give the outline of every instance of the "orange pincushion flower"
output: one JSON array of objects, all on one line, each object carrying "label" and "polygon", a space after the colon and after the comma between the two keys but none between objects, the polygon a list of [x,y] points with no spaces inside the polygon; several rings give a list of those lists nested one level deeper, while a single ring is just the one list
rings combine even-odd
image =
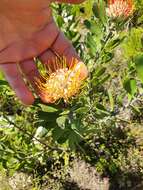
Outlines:
[{"label": "orange pincushion flower", "polygon": [[40,79],[36,79],[36,84],[38,89],[39,95],[44,102],[50,103],[54,103],[60,99],[62,99],[63,98],[66,103],[69,99],[69,98],[77,94],[79,91],[81,87],[83,79],[87,76],[87,75],[83,78],[82,78],[81,74],[81,70],[84,69],[85,69],[85,65],[81,62],[77,62],[79,61],[75,59],[73,59],[70,67],[67,66],[66,59],[62,58],[63,59],[57,59],[54,61],[53,62],[54,71],[52,71],[50,67],[45,68],[47,69],[47,70],[46,74],[42,74],[42,78]]},{"label": "orange pincushion flower", "polygon": [[122,16],[126,18],[127,17],[133,13],[134,6],[132,0],[109,0],[108,3],[108,8],[106,9],[107,13],[108,16],[111,17],[122,17]]}]

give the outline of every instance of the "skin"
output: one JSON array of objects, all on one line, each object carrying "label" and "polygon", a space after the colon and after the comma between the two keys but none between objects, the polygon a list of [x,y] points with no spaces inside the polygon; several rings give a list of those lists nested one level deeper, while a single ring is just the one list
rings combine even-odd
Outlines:
[{"label": "skin", "polygon": [[[52,60],[58,55],[66,57],[69,64],[71,60],[74,57],[80,60],[72,45],[69,41],[59,29],[56,25],[52,17],[52,12],[50,6],[51,1],[45,0],[6,0],[0,0],[0,27],[1,25],[0,34],[0,68],[3,72],[7,81],[15,92],[18,97],[24,104],[29,105],[34,102],[34,96],[27,84],[30,83],[33,87],[36,93],[36,87],[34,84],[35,77],[39,77],[39,73],[35,63],[32,57],[37,57],[45,64],[52,64]],[[58,0],[59,3],[71,3],[75,4],[80,3],[85,0]],[[81,70],[81,78],[85,78],[87,75],[87,70],[84,64]]]}]

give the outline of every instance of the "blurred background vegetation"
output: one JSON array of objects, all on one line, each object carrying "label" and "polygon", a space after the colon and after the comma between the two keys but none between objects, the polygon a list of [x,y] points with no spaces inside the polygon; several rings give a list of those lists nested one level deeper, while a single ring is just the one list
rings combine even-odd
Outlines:
[{"label": "blurred background vegetation", "polygon": [[66,104],[61,100],[57,105],[41,103],[38,97],[33,106],[27,107],[19,102],[9,87],[2,74],[0,74],[0,190],[75,190],[126,190],[143,189],[143,83],[143,0],[136,0],[134,3],[135,6],[134,11],[128,18],[114,18],[107,16],[106,12],[107,2],[100,0],[90,0],[80,5],[52,4],[54,17],[58,25],[64,33],[72,42],[78,53],[89,69],[89,76],[80,94],[72,99]]}]

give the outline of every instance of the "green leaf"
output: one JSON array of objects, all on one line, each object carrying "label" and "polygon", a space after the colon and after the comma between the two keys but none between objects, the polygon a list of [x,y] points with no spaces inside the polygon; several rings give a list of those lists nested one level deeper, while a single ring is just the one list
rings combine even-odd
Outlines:
[{"label": "green leaf", "polygon": [[59,114],[62,115],[68,115],[70,112],[70,110],[66,109],[64,111]]},{"label": "green leaf", "polygon": [[137,73],[138,78],[141,80],[142,84],[143,82],[143,55],[139,55],[141,56],[137,56],[135,59],[135,61]]},{"label": "green leaf", "polygon": [[42,109],[42,111],[52,113],[53,112],[57,112],[59,110],[56,108],[48,105],[40,104],[39,104]]},{"label": "green leaf", "polygon": [[65,116],[61,116],[56,119],[56,123],[57,123],[59,127],[64,128],[65,127],[65,123],[67,119],[67,115],[63,115]]},{"label": "green leaf", "polygon": [[98,112],[101,113],[106,114],[104,115],[109,115],[109,113],[105,107],[101,104],[97,103],[95,106],[97,107],[95,107]]},{"label": "green leaf", "polygon": [[134,79],[127,79],[125,80],[123,85],[126,91],[132,96],[134,96],[137,91],[137,87],[136,80]]},{"label": "green leaf", "polygon": [[56,141],[62,136],[63,136],[63,135],[65,131],[59,127],[55,127],[52,132],[53,139]]},{"label": "green leaf", "polygon": [[105,5],[105,1],[101,0],[96,0],[93,7],[93,12],[95,16],[95,17],[99,18],[102,22],[104,24],[105,24],[107,20],[106,17]]},{"label": "green leaf", "polygon": [[88,110],[88,108],[86,107],[81,107],[77,109],[74,111],[78,114],[85,114]]},{"label": "green leaf", "polygon": [[0,80],[3,80],[4,78],[3,74],[0,70]]},{"label": "green leaf", "polygon": [[64,143],[68,140],[70,132],[69,130],[63,130],[63,132],[61,136],[57,139],[57,141],[59,144],[63,144]]},{"label": "green leaf", "polygon": [[4,80],[0,80],[0,85],[7,86],[8,86],[8,82]]},{"label": "green leaf", "polygon": [[109,98],[110,106],[111,111],[113,111],[114,107],[114,99],[112,94],[110,90],[108,90],[108,94]]},{"label": "green leaf", "polygon": [[94,56],[96,52],[96,43],[94,39],[91,35],[88,35],[87,38],[87,45],[89,48],[90,51]]},{"label": "green leaf", "polygon": [[38,115],[39,119],[42,119],[46,121],[53,121],[57,119],[55,118],[57,118],[59,114],[56,112],[51,112],[53,113],[48,112],[38,111]]},{"label": "green leaf", "polygon": [[125,38],[125,36],[121,37],[115,37],[108,42],[106,46],[106,50],[111,51],[116,47],[120,45],[121,43]]},{"label": "green leaf", "polygon": [[73,129],[70,133],[69,137],[68,138],[69,146],[71,150],[75,150],[77,145],[83,140],[79,134],[77,134]]},{"label": "green leaf", "polygon": [[99,77],[105,73],[106,69],[107,68],[103,67],[99,66],[101,67],[96,68],[96,70],[94,74],[95,77]]},{"label": "green leaf", "polygon": [[114,54],[110,52],[106,52],[106,54],[104,51],[104,55],[102,57],[102,62],[105,63],[106,63],[112,60],[114,56]]},{"label": "green leaf", "polygon": [[57,20],[56,20],[59,27],[60,29],[64,23],[63,17],[59,15],[58,14]]},{"label": "green leaf", "polygon": [[105,75],[105,77],[99,81],[99,83],[100,85],[107,81],[110,77],[110,74],[106,74],[108,75]]},{"label": "green leaf", "polygon": [[105,25],[107,20],[106,16],[106,12],[105,7],[106,5],[104,0],[98,0],[99,4],[99,12],[100,18],[103,24]]},{"label": "green leaf", "polygon": [[88,30],[89,29],[91,28],[91,22],[90,24],[89,20],[84,20],[84,24]]},{"label": "green leaf", "polygon": [[98,3],[96,1],[93,6],[93,12],[95,17],[100,18],[99,9]]}]

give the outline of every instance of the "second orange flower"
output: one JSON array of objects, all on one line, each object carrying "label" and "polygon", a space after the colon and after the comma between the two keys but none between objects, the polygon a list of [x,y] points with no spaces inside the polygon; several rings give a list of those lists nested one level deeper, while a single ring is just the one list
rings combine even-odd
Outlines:
[{"label": "second orange flower", "polygon": [[133,13],[134,7],[132,0],[108,0],[108,8],[106,10],[108,16],[111,17],[123,17],[125,18],[129,16]]}]

